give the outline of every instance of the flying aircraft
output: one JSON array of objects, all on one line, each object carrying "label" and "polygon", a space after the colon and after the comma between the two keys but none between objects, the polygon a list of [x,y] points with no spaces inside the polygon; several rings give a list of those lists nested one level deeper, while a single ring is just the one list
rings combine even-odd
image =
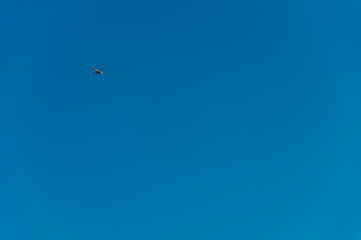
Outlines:
[{"label": "flying aircraft", "polygon": [[102,73],[103,67],[99,70],[94,67],[93,66],[93,70],[96,71],[91,73],[94,74],[99,74],[103,75],[103,71]]}]

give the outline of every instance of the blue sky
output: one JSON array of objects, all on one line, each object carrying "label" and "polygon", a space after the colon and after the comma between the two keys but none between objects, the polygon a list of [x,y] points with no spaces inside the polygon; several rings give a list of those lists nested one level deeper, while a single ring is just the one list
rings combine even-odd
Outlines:
[{"label": "blue sky", "polygon": [[[361,239],[361,177],[359,173],[361,154],[361,67],[361,3],[357,1],[181,1],[48,1],[5,1],[1,1],[0,16],[1,23],[0,133],[0,238],[4,240],[123,239],[208,239],[293,239]],[[93,66],[104,67],[104,76],[89,74]]]}]

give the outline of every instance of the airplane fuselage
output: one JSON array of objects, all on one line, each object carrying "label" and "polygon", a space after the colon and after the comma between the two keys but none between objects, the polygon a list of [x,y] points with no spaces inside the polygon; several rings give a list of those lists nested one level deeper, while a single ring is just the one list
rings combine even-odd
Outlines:
[{"label": "airplane fuselage", "polygon": [[95,71],[94,74],[99,74],[103,75],[102,69],[100,70],[99,70],[95,68],[92,69]]}]

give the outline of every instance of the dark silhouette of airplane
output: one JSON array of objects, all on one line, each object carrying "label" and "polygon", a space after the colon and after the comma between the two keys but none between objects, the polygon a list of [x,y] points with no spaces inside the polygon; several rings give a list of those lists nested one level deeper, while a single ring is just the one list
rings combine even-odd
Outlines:
[{"label": "dark silhouette of airplane", "polygon": [[94,74],[99,74],[103,75],[103,71],[102,73],[103,67],[99,70],[94,67],[93,66],[93,70],[96,71],[91,73]]}]

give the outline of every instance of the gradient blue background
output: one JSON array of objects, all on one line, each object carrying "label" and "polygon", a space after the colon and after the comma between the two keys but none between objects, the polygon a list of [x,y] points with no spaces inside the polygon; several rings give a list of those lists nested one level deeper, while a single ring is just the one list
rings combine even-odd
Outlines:
[{"label": "gradient blue background", "polygon": [[[0,118],[0,240],[127,239],[181,240],[186,239],[273,239],[278,240],[361,239],[361,14],[361,2],[353,0],[337,1],[272,1],[266,0],[244,1],[64,1],[2,1],[0,11],[1,30]],[[89,74],[93,66],[104,67],[104,76]]]}]

